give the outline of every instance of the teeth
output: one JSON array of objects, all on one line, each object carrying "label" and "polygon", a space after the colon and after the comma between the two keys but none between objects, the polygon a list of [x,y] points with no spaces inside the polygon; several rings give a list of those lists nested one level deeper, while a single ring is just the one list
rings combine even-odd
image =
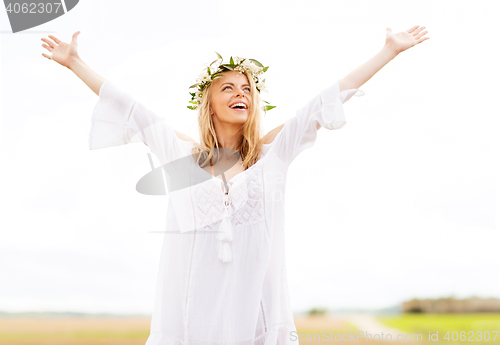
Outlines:
[{"label": "teeth", "polygon": [[243,103],[236,103],[231,106],[231,108],[233,108],[237,106],[241,106],[245,108],[245,109],[247,108],[245,104]]}]

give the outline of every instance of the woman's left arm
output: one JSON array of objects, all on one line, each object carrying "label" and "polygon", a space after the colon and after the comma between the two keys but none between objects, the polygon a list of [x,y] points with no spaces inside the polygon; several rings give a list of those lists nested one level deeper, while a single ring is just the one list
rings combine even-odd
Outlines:
[{"label": "woman's left arm", "polygon": [[340,92],[349,89],[356,89],[360,87],[366,82],[385,65],[403,51],[430,38],[428,37],[423,37],[428,31],[421,32],[426,27],[420,27],[417,25],[405,31],[394,34],[390,28],[387,28],[386,38],[386,42],[382,50],[369,60],[351,72],[339,81]]}]

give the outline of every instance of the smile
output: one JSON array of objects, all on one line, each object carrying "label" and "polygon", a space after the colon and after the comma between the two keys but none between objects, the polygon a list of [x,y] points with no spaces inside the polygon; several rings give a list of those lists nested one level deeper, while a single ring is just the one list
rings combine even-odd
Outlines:
[{"label": "smile", "polygon": [[236,102],[232,104],[229,107],[232,109],[240,110],[244,110],[248,108],[246,104],[247,103],[241,102]]}]

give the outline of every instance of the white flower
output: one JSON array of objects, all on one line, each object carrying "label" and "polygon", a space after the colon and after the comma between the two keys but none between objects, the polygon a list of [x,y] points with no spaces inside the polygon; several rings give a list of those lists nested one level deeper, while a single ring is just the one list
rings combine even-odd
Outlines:
[{"label": "white flower", "polygon": [[253,65],[249,60],[245,60],[241,65],[243,68],[251,73],[253,73],[253,70],[252,65]]},{"label": "white flower", "polygon": [[266,87],[265,82],[264,80],[260,80],[256,83],[256,87],[261,91],[259,92],[267,92],[267,88]]},{"label": "white flower", "polygon": [[242,63],[243,67],[253,75],[257,75],[261,73],[263,68],[259,67],[252,62],[248,60],[247,60]]},{"label": "white flower", "polygon": [[236,65],[240,64],[242,60],[243,62],[244,58],[239,57],[235,57],[234,59],[233,57],[233,60],[235,64]]},{"label": "white flower", "polygon": [[222,63],[220,62],[222,61],[218,60],[217,61],[213,63],[213,64],[208,67],[210,67],[210,71],[213,76],[217,71]]},{"label": "white flower", "polygon": [[196,99],[198,103],[201,103],[202,98],[203,94],[203,92],[199,91],[197,91],[196,94]]},{"label": "white flower", "polygon": [[207,69],[205,68],[202,73],[201,72],[198,78],[199,81],[201,82],[205,82],[209,80],[211,80],[210,75],[208,73]]}]

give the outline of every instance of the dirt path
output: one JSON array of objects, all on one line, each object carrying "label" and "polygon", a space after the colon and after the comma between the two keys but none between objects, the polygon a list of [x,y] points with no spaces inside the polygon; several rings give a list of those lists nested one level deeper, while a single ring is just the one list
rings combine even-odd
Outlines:
[{"label": "dirt path", "polygon": [[314,330],[343,330],[348,328],[348,324],[345,318],[336,316],[328,315],[314,316],[303,315],[299,316],[294,316],[294,322],[297,329]]},{"label": "dirt path", "polygon": [[[361,315],[355,315],[348,317],[348,321],[349,321],[358,328],[365,333],[365,339],[369,340],[370,338],[367,334],[371,334],[374,340],[376,338],[380,341],[389,341],[391,338],[393,342],[399,339],[406,342],[404,336],[407,340],[416,339],[418,338],[409,335],[404,331],[386,326],[377,321],[372,315],[363,314]],[[378,337],[375,337],[377,333]]]},{"label": "dirt path", "polygon": [[[343,315],[307,316],[294,317],[295,326],[301,335],[300,342],[301,345],[313,345],[354,342],[358,345],[369,344],[373,344],[373,342],[383,342],[388,344],[425,345],[426,343],[423,338],[418,338],[408,334],[404,331],[388,327],[377,321],[372,315],[366,314],[354,314],[350,315]],[[336,330],[340,338],[343,334],[344,338],[325,340],[319,337],[316,340],[312,335],[310,341],[306,338],[308,333],[311,334],[316,333],[321,334],[327,330]],[[349,323],[360,330],[349,332]],[[350,338],[349,334],[353,335]]]}]

